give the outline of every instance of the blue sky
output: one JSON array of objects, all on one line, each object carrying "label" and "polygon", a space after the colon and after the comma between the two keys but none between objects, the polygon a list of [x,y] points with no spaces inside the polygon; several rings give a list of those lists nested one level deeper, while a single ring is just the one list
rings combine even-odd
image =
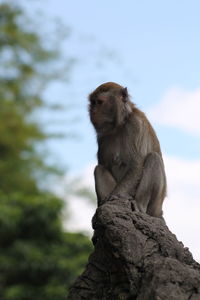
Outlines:
[{"label": "blue sky", "polygon": [[[87,95],[95,87],[105,81],[115,81],[128,87],[135,103],[148,114],[148,110],[162,99],[166,92],[173,87],[183,88],[189,91],[197,89],[200,84],[200,3],[196,1],[91,1],[66,1],[62,0],[54,1],[37,2],[42,12],[51,17],[59,16],[72,30],[71,37],[66,43],[66,52],[80,60],[72,73],[71,84],[64,89],[52,87],[50,92],[52,97],[56,94],[66,93],[66,101],[73,102],[76,107],[79,120],[75,127],[77,133],[81,136],[81,140],[67,143],[68,151],[70,155],[70,163],[67,156],[67,162],[72,171],[84,166],[94,157],[94,135],[88,119],[87,110]],[[179,128],[173,128],[169,126],[154,124],[160,139],[163,150],[170,154],[175,154],[185,157],[199,158],[200,143],[199,138],[185,132]],[[82,155],[78,155],[81,146]],[[185,141],[188,140],[186,148]]]},{"label": "blue sky", "polygon": [[[131,0],[123,1],[97,1],[87,0],[81,1],[48,0],[44,1],[29,1],[25,3],[29,12],[38,7],[45,16],[43,21],[46,28],[50,27],[49,18],[58,16],[67,25],[72,29],[70,38],[63,44],[65,53],[74,56],[79,61],[71,74],[70,84],[63,86],[59,84],[51,86],[47,91],[46,95],[50,98],[63,99],[64,103],[69,103],[74,106],[68,114],[63,113],[64,118],[77,118],[72,127],[69,125],[67,129],[77,133],[81,137],[74,140],[60,141],[49,144],[62,161],[69,166],[70,172],[83,174],[88,184],[92,185],[92,171],[95,164],[97,150],[94,131],[89,121],[87,110],[87,95],[102,82],[115,81],[123,85],[127,86],[134,102],[146,113],[153,125],[159,137],[165,161],[169,188],[169,195],[165,202],[164,210],[166,219],[170,228],[186,245],[190,247],[196,258],[200,259],[200,240],[199,236],[200,228],[199,214],[200,208],[200,182],[199,178],[200,166],[200,63],[200,2],[179,0],[175,1],[159,1],[151,0],[135,1]],[[80,229],[86,229],[90,227],[90,220],[92,212],[84,205],[85,213],[85,218],[80,215],[75,218],[80,224]],[[83,205],[75,200],[72,204],[72,209],[76,210],[77,205]]]}]

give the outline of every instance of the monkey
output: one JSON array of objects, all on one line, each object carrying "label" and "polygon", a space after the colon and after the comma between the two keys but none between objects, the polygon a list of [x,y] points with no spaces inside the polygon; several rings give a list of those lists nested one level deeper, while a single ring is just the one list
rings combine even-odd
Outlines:
[{"label": "monkey", "polygon": [[98,202],[98,206],[103,204],[108,199],[118,199],[125,197],[131,200],[135,203],[134,209],[152,216],[163,218],[162,206],[166,193],[166,187],[167,189],[165,170],[159,141],[155,132],[152,126],[143,112],[137,108],[135,103],[131,102],[129,93],[127,88],[113,82],[107,82],[97,87],[89,96],[89,113],[90,119],[96,131],[97,136],[98,150],[97,154],[98,164],[95,168],[94,172],[95,182],[95,188]]}]

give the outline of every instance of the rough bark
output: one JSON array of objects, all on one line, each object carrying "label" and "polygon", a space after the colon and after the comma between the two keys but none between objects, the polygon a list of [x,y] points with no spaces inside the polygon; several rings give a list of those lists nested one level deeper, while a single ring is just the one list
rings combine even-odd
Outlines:
[{"label": "rough bark", "polygon": [[94,238],[94,252],[90,255],[88,263],[84,272],[75,282],[71,288],[69,293],[68,300],[78,300],[82,299],[93,300],[167,300],[200,300],[200,265],[194,261],[191,254],[187,248],[184,248],[183,244],[177,240],[175,235],[171,233],[165,223],[162,219],[152,217],[132,210],[131,202],[126,199],[117,199],[119,200],[108,201],[98,208],[93,219],[93,227],[95,231]]}]

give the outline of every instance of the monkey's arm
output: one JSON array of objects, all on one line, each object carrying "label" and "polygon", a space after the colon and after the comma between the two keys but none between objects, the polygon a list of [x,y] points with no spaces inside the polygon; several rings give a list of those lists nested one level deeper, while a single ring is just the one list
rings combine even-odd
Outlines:
[{"label": "monkey's arm", "polygon": [[116,182],[112,175],[111,174],[105,167],[101,165],[97,165],[94,172],[95,182],[95,188],[97,196],[98,202],[98,206],[102,204],[105,199],[109,196],[115,187],[116,186]]}]

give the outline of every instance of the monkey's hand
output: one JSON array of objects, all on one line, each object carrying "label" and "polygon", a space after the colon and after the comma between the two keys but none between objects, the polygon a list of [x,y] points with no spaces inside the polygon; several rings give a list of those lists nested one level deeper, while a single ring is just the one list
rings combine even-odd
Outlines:
[{"label": "monkey's hand", "polygon": [[109,195],[107,196],[101,201],[100,205],[102,205],[107,202],[109,201],[113,201],[118,200],[123,197],[119,195]]}]

